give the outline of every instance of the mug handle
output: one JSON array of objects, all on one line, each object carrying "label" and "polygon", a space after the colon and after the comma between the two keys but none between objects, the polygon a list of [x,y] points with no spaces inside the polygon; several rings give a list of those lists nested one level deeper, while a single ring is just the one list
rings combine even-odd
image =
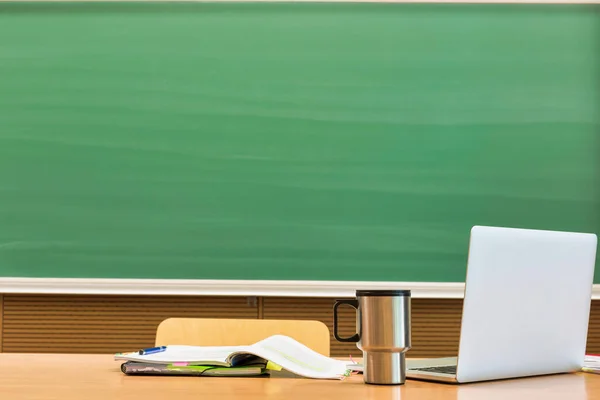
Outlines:
[{"label": "mug handle", "polygon": [[334,327],[333,332],[335,339],[341,342],[348,342],[355,343],[359,341],[360,337],[358,333],[355,333],[353,336],[344,338],[338,335],[338,307],[341,305],[349,305],[354,308],[358,310],[359,305],[356,299],[350,300],[336,300],[333,310],[334,318]]}]

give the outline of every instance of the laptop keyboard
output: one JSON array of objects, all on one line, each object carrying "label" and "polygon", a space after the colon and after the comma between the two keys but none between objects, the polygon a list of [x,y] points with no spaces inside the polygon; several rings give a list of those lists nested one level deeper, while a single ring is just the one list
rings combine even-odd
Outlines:
[{"label": "laptop keyboard", "polygon": [[449,365],[447,366],[426,367],[418,368],[411,368],[411,371],[420,371],[437,373],[448,374],[456,374],[457,369],[457,365]]}]

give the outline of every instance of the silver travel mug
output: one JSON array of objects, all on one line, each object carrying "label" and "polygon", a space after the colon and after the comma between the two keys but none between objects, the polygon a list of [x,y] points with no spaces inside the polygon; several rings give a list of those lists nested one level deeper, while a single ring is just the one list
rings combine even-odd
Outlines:
[{"label": "silver travel mug", "polygon": [[[337,300],[334,306],[334,337],[341,342],[356,342],[359,349],[363,351],[364,381],[370,384],[397,385],[405,383],[406,366],[405,361],[405,352],[411,348],[411,290],[356,290],[356,300]],[[338,307],[344,304],[349,305],[357,309],[357,333],[350,337],[340,337],[338,333]]]}]

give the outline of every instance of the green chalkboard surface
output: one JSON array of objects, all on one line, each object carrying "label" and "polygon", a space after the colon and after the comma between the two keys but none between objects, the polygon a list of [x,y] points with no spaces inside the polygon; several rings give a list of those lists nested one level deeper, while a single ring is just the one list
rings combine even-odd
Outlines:
[{"label": "green chalkboard surface", "polygon": [[600,11],[595,5],[351,4],[113,3],[0,3],[0,277],[56,277],[347,280],[445,282],[464,281],[469,229],[474,224],[580,231],[600,233]]}]

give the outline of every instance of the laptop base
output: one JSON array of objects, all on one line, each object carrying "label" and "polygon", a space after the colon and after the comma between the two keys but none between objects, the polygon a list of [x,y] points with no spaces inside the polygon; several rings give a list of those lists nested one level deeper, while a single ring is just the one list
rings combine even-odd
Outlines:
[{"label": "laptop base", "polygon": [[457,357],[446,357],[444,358],[438,358],[418,360],[407,360],[406,378],[411,379],[432,381],[448,383],[457,383],[456,375]]}]

